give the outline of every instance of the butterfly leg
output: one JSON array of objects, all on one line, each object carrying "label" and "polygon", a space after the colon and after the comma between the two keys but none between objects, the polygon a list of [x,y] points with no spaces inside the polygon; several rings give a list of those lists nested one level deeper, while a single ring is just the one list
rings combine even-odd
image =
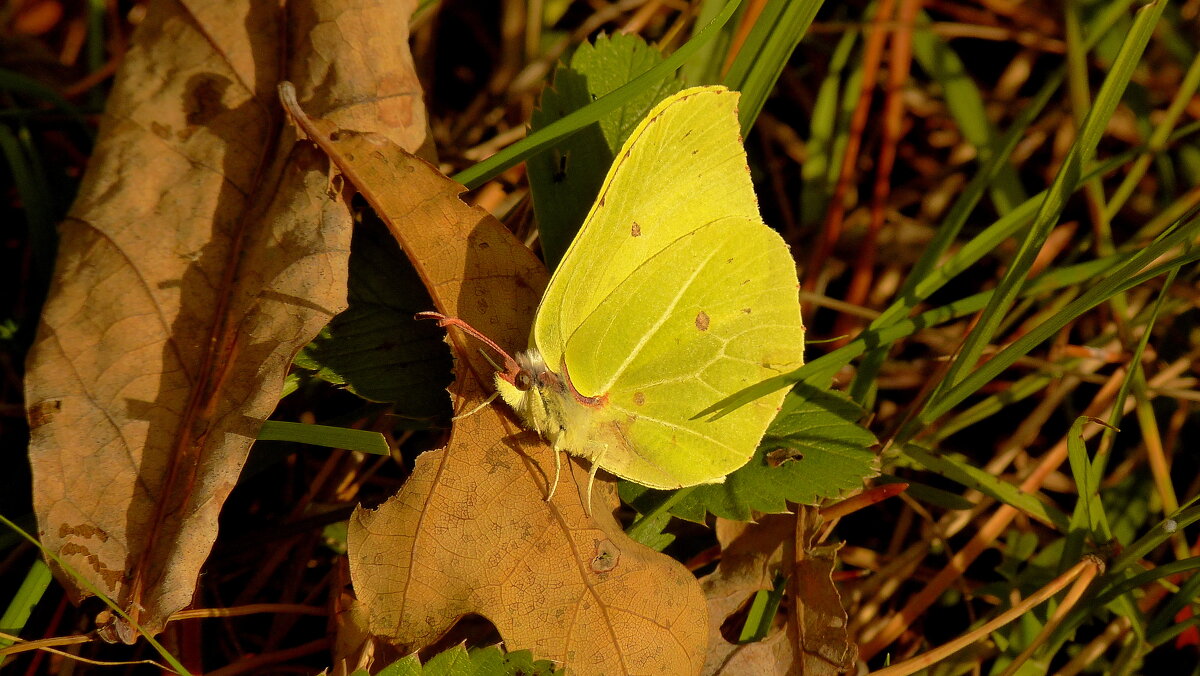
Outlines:
[{"label": "butterfly leg", "polygon": [[546,497],[545,501],[549,502],[552,498],[556,490],[560,478],[561,470],[561,456],[563,451],[560,449],[556,446],[552,451],[554,455],[555,463],[555,475],[554,480]]},{"label": "butterfly leg", "polygon": [[590,469],[587,488],[587,498],[585,510],[587,515],[590,517],[591,513],[591,499],[594,480],[599,466],[597,462],[593,461]]},{"label": "butterfly leg", "polygon": [[600,451],[590,457],[591,466],[588,480],[587,489],[586,512],[589,517],[591,514],[591,499],[593,486],[595,477],[607,449],[607,444],[598,444]]}]

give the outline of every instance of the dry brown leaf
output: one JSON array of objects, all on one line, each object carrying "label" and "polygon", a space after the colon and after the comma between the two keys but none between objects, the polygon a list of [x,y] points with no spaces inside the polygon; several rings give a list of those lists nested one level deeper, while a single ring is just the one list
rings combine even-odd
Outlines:
[{"label": "dry brown leaf", "polygon": [[[482,615],[496,626],[509,650],[530,649],[536,658],[563,661],[577,674],[630,673],[698,673],[704,652],[707,614],[696,579],[677,562],[629,539],[612,516],[598,507],[616,501],[611,482],[597,482],[594,519],[584,510],[587,468],[570,461],[552,503],[544,500],[555,462],[550,449],[534,434],[521,429],[501,406],[489,406],[456,421],[447,448],[422,454],[401,492],[375,510],[357,510],[351,521],[348,540],[353,588],[368,612],[370,631],[409,652],[431,644],[467,613]],[[440,312],[463,319],[507,349],[522,347],[548,275],[535,256],[484,210],[466,205],[457,197],[464,189],[429,166],[373,136],[338,131],[297,111],[298,120],[386,221],[421,274]],[[476,407],[495,370],[479,353],[479,343],[453,328],[448,335],[456,354],[455,409],[461,413]]]},{"label": "dry brown leaf", "polygon": [[762,641],[741,645],[729,642],[723,635],[721,629],[726,620],[744,606],[758,590],[771,589],[784,556],[785,544],[789,547],[794,531],[794,516],[786,514],[764,516],[757,524],[717,519],[716,533],[722,548],[721,560],[714,572],[699,581],[707,600],[709,613],[708,648],[703,674],[760,674],[764,676],[779,674],[794,674],[794,642],[788,631],[774,629]]},{"label": "dry brown leaf", "polygon": [[816,541],[822,520],[818,511],[811,507],[798,507],[796,515],[796,539],[805,545],[797,554],[792,570],[792,580],[789,589],[794,614],[799,620],[796,627],[802,652],[801,673],[807,676],[836,675],[853,669],[857,658],[857,646],[849,638],[847,630],[848,619],[832,576],[840,543],[819,545]]},{"label": "dry brown leaf", "polygon": [[[801,676],[832,675],[853,669],[856,657],[856,647],[849,641],[846,631],[847,618],[831,575],[838,547],[834,545],[811,546],[819,519],[815,510],[801,506],[796,514],[766,515],[757,524],[718,520],[717,534],[723,548],[721,561],[715,571],[701,580],[710,611],[709,647],[704,670],[706,675],[727,674],[731,676],[746,674]],[[738,644],[727,641],[722,632],[722,625],[748,603],[758,590],[772,589],[776,573],[788,574],[788,604],[781,606],[774,627],[762,641]],[[797,550],[797,541],[806,545]]]},{"label": "dry brown leaf", "polygon": [[[310,106],[362,128],[380,127],[409,148],[429,147],[421,97],[407,48],[407,17],[415,2],[382,3],[341,2],[237,3],[187,1],[151,3],[122,63],[81,192],[62,228],[55,280],[29,360],[26,382],[35,506],[42,543],[132,615],[147,633],[158,633],[171,613],[190,604],[201,565],[215,540],[218,511],[235,483],[261,422],[274,410],[291,357],[345,304],[350,218],[341,198],[329,189],[327,159],[282,124],[275,86],[285,75],[297,81]],[[56,567],[59,579],[76,602],[90,592]],[[106,635],[132,642],[137,631],[119,621]]]}]

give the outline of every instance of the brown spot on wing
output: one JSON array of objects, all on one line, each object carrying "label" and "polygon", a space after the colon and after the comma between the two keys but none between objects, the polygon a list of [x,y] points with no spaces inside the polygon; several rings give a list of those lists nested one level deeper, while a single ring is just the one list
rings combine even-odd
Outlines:
[{"label": "brown spot on wing", "polygon": [[643,392],[635,392],[633,396],[633,400],[634,404],[640,406],[645,403],[645,396]]},{"label": "brown spot on wing", "polygon": [[640,225],[635,221],[633,221],[631,229],[631,237],[639,237],[642,233]]},{"label": "brown spot on wing", "polygon": [[701,331],[707,331],[710,325],[710,318],[704,311],[700,311],[696,316],[695,321],[696,328]]}]

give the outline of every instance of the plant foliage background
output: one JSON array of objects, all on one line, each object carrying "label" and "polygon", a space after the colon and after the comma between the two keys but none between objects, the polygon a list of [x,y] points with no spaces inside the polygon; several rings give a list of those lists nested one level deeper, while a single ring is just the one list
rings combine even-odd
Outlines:
[{"label": "plant foliage background", "polygon": [[[784,235],[797,259],[810,342],[806,367],[765,386],[794,388],[755,459],[723,485],[665,494],[622,484],[616,526],[701,577],[712,626],[698,629],[712,646],[742,646],[765,673],[784,672],[821,651],[789,631],[846,609],[847,638],[867,668],[877,669],[967,635],[968,648],[934,659],[932,672],[1194,673],[1200,637],[1193,614],[1197,584],[1197,415],[1196,208],[1200,198],[1199,8],[1192,2],[834,2],[422,3],[411,17],[410,44],[439,170],[473,189],[469,196],[554,265],[588,207],[621,139],[654,102],[686,85],[720,83],[743,91],[742,126],[764,218]],[[420,454],[446,444],[450,359],[438,328],[411,319],[431,301],[383,221],[358,199],[348,264],[348,307],[299,353],[275,409],[220,511],[219,534],[197,582],[191,616],[171,620],[157,649],[87,640],[58,646],[94,661],[178,658],[179,668],[216,673],[355,667],[342,611],[350,605],[346,526],[356,505],[378,506],[406,483]],[[0,514],[36,534],[30,475],[24,365],[53,275],[57,229],[76,194],[116,72],[153,4],[12,1],[0,19],[0,149],[3,153],[6,300],[0,307],[0,443],[6,451]],[[25,640],[87,633],[100,603],[74,607],[33,546],[13,532],[0,533],[0,630]],[[502,636],[481,611],[439,638],[376,659],[394,673],[527,672],[551,668],[534,644],[506,657],[493,647]],[[993,629],[981,627],[1066,574],[1089,581]],[[31,673],[64,673],[66,658],[13,645],[4,665]],[[797,517],[764,516],[819,505],[824,523]],[[379,34],[369,26],[341,27],[364,42]],[[597,544],[591,563],[607,566],[611,552]],[[1093,578],[1076,564],[1103,561]]]}]

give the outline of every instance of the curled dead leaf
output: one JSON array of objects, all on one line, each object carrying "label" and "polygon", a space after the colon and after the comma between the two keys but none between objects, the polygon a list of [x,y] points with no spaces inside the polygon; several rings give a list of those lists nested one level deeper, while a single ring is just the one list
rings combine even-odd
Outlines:
[{"label": "curled dead leaf", "polygon": [[[847,618],[831,576],[838,546],[812,544],[820,518],[815,509],[799,506],[797,514],[775,514],[763,516],[756,524],[718,520],[717,533],[724,549],[721,561],[715,571],[701,580],[710,610],[709,647],[703,674],[741,674],[831,676],[854,669],[857,656],[856,646],[847,636]],[[760,590],[770,589],[777,573],[788,577],[788,603],[781,607],[773,629],[761,641],[738,644],[722,634],[722,626]]]}]

